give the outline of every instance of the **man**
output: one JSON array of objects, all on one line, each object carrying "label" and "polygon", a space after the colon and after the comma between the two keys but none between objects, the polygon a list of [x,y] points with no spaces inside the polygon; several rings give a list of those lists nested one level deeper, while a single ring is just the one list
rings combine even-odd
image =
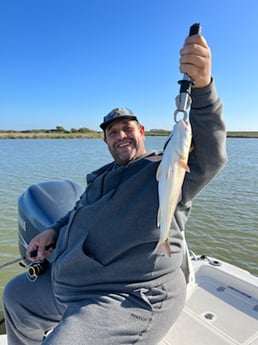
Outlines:
[{"label": "man", "polygon": [[[181,73],[186,73],[196,82],[192,91],[192,102],[190,116],[193,134],[194,148],[189,157],[190,174],[186,174],[182,189],[182,197],[178,205],[171,225],[170,242],[170,256],[154,253],[159,237],[159,231],[157,227],[158,197],[158,183],[156,179],[156,171],[162,155],[146,152],[144,144],[144,128],[134,113],[127,108],[116,108],[107,115],[100,126],[104,132],[104,139],[115,161],[87,175],[87,187],[81,198],[69,213],[31,241],[27,251],[28,259],[37,260],[47,257],[55,246],[55,255],[51,267],[32,284],[23,274],[13,279],[6,287],[3,300],[9,345],[29,344],[68,345],[73,344],[109,345],[134,344],[157,345],[176,320],[184,306],[186,290],[186,282],[181,267],[183,252],[183,231],[190,212],[192,200],[223,166],[226,160],[225,143],[226,134],[224,124],[221,118],[222,106],[215,89],[214,83],[211,77],[211,63],[210,50],[204,38],[198,34],[187,38],[181,52],[180,67]],[[43,340],[45,332],[52,330],[50,334]]]}]

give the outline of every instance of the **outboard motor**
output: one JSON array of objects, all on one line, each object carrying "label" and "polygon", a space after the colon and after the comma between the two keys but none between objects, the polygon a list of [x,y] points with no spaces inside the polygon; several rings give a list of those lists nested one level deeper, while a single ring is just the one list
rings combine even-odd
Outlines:
[{"label": "outboard motor", "polygon": [[30,186],[20,197],[18,200],[18,221],[19,243],[19,248],[21,256],[25,259],[26,249],[31,239],[48,227],[74,207],[75,202],[80,198],[84,190],[83,186],[69,180],[60,180],[54,181],[44,182]]}]

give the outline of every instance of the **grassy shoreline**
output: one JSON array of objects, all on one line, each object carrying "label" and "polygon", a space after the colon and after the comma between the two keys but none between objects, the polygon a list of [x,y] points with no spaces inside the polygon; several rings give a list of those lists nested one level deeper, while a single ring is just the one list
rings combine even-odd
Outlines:
[{"label": "grassy shoreline", "polygon": [[[0,131],[0,139],[86,139],[101,138],[103,137],[103,133],[99,131],[89,131],[85,133],[77,132],[61,132],[53,131],[49,132],[45,131]],[[232,138],[258,138],[258,131],[227,131],[227,137]],[[152,130],[146,132],[146,136],[167,136],[171,132],[164,130]]]}]

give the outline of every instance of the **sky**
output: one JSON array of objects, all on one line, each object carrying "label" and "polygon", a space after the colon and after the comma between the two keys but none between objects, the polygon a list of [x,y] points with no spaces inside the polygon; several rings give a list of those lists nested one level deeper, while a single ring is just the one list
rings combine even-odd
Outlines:
[{"label": "sky", "polygon": [[179,52],[192,24],[199,21],[202,26],[202,33],[208,42],[212,52],[212,72],[218,92],[224,104],[224,117],[228,131],[258,131],[258,0],[252,0],[215,0],[176,1],[170,0],[1,0],[0,5],[0,130],[52,129],[61,126],[66,129],[86,127],[97,131],[104,115],[116,107],[129,107],[135,112],[146,129],[172,129],[174,122],[175,98],[179,91],[178,80],[182,78],[179,69]]}]

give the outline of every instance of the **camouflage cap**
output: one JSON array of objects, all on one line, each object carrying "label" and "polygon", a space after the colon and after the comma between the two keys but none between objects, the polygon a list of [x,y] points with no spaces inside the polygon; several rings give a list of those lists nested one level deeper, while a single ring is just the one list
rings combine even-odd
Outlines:
[{"label": "camouflage cap", "polygon": [[115,120],[124,119],[134,120],[138,122],[138,120],[136,116],[130,109],[126,108],[116,108],[111,111],[105,116],[103,121],[100,125],[101,130],[105,130],[108,125]]}]

